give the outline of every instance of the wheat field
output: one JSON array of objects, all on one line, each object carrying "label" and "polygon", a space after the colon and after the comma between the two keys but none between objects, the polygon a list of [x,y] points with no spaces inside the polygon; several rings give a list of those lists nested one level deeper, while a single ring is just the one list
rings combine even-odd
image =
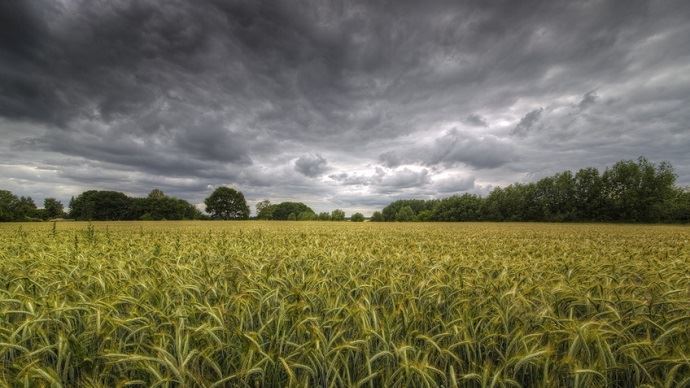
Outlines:
[{"label": "wheat field", "polygon": [[398,386],[495,387],[690,386],[690,227],[674,226],[589,225],[505,223],[422,224],[417,223],[245,222],[136,222],[0,224],[0,386],[106,387],[117,386],[209,387],[230,386],[269,387],[281,386],[362,387]]}]

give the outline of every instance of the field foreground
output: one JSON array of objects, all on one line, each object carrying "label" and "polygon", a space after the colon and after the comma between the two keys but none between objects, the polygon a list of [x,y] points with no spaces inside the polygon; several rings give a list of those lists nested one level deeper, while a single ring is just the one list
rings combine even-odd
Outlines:
[{"label": "field foreground", "polygon": [[300,222],[117,222],[109,223],[66,223],[0,224],[0,385],[53,386],[462,386],[690,386],[690,228],[678,226],[528,224],[400,224]]}]

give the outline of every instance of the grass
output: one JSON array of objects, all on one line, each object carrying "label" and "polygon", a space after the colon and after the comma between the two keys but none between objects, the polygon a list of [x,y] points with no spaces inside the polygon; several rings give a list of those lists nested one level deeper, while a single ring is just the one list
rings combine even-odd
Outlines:
[{"label": "grass", "polygon": [[325,386],[540,386],[544,387],[641,386],[667,387],[690,386],[690,227],[660,226],[481,223],[445,224],[396,224],[301,222],[146,222],[74,223],[0,224],[0,386]]}]

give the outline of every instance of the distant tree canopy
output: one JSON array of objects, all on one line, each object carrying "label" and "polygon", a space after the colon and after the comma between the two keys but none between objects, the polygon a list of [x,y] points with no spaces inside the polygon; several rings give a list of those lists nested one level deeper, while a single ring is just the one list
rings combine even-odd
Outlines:
[{"label": "distant tree canopy", "polygon": [[381,213],[373,216],[371,221],[475,221],[483,220],[502,221],[601,221],[624,222],[690,222],[690,194],[687,189],[681,189],[675,186],[676,176],[670,164],[664,162],[657,166],[642,157],[635,161],[620,161],[600,174],[596,168],[583,168],[573,175],[571,171],[565,171],[532,183],[522,184],[518,183],[492,190],[485,198],[470,193],[441,199],[421,200],[416,199],[395,201],[384,208]]},{"label": "distant tree canopy", "polygon": [[9,191],[5,190],[0,190],[0,221],[13,221],[17,219],[17,213],[16,213],[18,202],[18,198],[13,194]]},{"label": "distant tree canopy", "polygon": [[227,187],[217,187],[214,191],[204,202],[206,206],[206,212],[210,214],[212,218],[227,220],[236,219],[248,219],[249,215],[249,208],[247,205],[243,194],[237,190]]},{"label": "distant tree canopy", "polygon": [[267,199],[264,200],[259,202],[256,205],[257,218],[261,219],[263,219],[259,216],[263,214],[264,219],[270,219],[272,215],[268,212],[264,210],[267,209],[271,207],[271,202]]},{"label": "distant tree canopy", "polygon": [[61,218],[65,216],[63,204],[54,198],[44,198],[44,208],[43,212],[44,218],[48,219]]},{"label": "distant tree canopy", "polygon": [[[497,187],[484,197],[473,194],[462,194],[440,199],[411,199],[394,201],[379,211],[374,212],[370,220],[374,222],[442,221],[578,221],[635,222],[690,222],[690,188],[676,187],[676,175],[671,165],[665,162],[655,165],[642,157],[636,161],[628,160],[619,162],[601,172],[595,168],[583,168],[575,173],[564,171],[531,183],[517,183],[504,187]],[[204,219],[209,218],[187,201],[165,195],[160,189],[153,189],[145,198],[132,198],[120,192],[88,190],[70,200],[68,217],[79,220],[165,220]],[[38,208],[31,197],[17,196],[6,190],[0,190],[0,221],[30,221],[65,217],[63,204],[53,198],[45,198],[42,209]],[[345,212],[339,209],[317,214],[308,206],[301,202],[285,202],[273,204],[267,199],[256,204],[257,219],[276,220],[322,220],[345,221]],[[215,219],[248,219],[249,210],[242,192],[226,187],[219,187],[205,201],[207,211]],[[356,212],[349,220],[358,221],[364,216]]]},{"label": "distant tree canopy", "polygon": [[5,190],[0,190],[0,221],[32,221],[63,217],[64,215],[62,203],[52,198],[46,198],[44,202],[44,209],[38,209],[31,197],[18,197],[9,191]]},{"label": "distant tree canopy", "polygon": [[345,219],[345,213],[343,210],[339,209],[336,209],[331,212],[331,221],[344,221]]},{"label": "distant tree canopy", "polygon": [[70,210],[70,218],[81,220],[120,220],[129,219],[131,200],[128,196],[121,192],[89,190],[72,199],[69,204]]},{"label": "distant tree canopy", "polygon": [[356,212],[350,217],[350,221],[353,222],[363,222],[365,219],[364,215],[362,213]]},{"label": "distant tree canopy", "polygon": [[70,210],[69,217],[79,220],[172,220],[195,219],[203,218],[203,214],[191,204],[181,199],[167,196],[160,190],[154,189],[146,198],[130,198],[123,193],[112,191],[86,191],[70,201]]},{"label": "distant tree canopy", "polygon": [[384,221],[384,218],[381,212],[379,211],[374,211],[370,220],[373,222],[380,222]]},{"label": "distant tree canopy", "polygon": [[[345,212],[339,209],[335,209],[330,213],[326,212],[316,213],[308,206],[300,202],[284,202],[276,204],[272,204],[267,199],[257,204],[257,219],[268,220],[284,220],[307,221],[345,221]],[[359,216],[355,213],[355,221]]]},{"label": "distant tree canopy", "polygon": [[303,219],[312,219],[312,213],[315,217],[314,211],[309,207],[303,203],[299,202],[283,202],[281,203],[267,206],[258,214],[258,218],[264,219],[281,220],[297,220],[300,216]]},{"label": "distant tree canopy", "polygon": [[171,220],[194,219],[202,218],[201,212],[194,206],[184,200],[167,196],[160,189],[153,189],[146,198],[131,198],[130,213],[127,217],[131,219],[152,220]]}]

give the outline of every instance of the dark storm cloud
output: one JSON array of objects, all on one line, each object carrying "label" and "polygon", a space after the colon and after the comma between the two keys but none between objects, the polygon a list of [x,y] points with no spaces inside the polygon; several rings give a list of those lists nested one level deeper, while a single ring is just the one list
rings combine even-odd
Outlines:
[{"label": "dark storm cloud", "polygon": [[153,185],[199,202],[212,187],[224,184],[240,185],[250,199],[269,197],[320,201],[318,207],[344,203],[360,210],[405,195],[432,196],[508,183],[568,168],[605,165],[643,155],[655,161],[668,160],[676,167],[681,184],[690,184],[690,77],[690,3],[683,1],[535,1],[521,2],[381,1],[328,2],[312,1],[145,1],[29,0],[0,2],[0,159],[5,163],[0,175],[14,190],[66,196],[94,186],[146,193]]},{"label": "dark storm cloud", "polygon": [[431,175],[428,169],[415,170],[408,168],[386,170],[378,166],[372,175],[364,175],[341,173],[329,175],[329,178],[346,186],[373,186],[375,191],[389,192],[412,187],[422,187],[431,182]]},{"label": "dark storm cloud", "polygon": [[316,177],[322,174],[328,170],[327,160],[318,154],[314,155],[305,155],[298,158],[295,162],[295,170],[300,173],[308,177]]},{"label": "dark storm cloud", "polygon": [[515,158],[514,151],[509,143],[492,135],[483,135],[477,136],[467,132],[464,133],[456,129],[452,129],[441,137],[435,140],[433,146],[429,151],[425,162],[430,165],[441,164],[451,166],[461,163],[477,168],[495,168],[509,162]]},{"label": "dark storm cloud", "polygon": [[518,123],[515,127],[512,132],[513,135],[522,136],[526,136],[529,132],[533,130],[541,118],[544,109],[540,107],[527,113]]},{"label": "dark storm cloud", "polygon": [[590,91],[583,96],[582,100],[578,103],[578,107],[581,109],[585,109],[590,106],[597,102],[598,96],[595,91]]},{"label": "dark storm cloud", "polygon": [[453,128],[434,140],[431,144],[412,147],[402,151],[389,151],[380,155],[379,159],[385,166],[394,167],[404,164],[421,164],[429,166],[436,166],[440,165],[450,167],[460,164],[467,165],[477,169],[495,168],[504,165],[517,157],[510,143],[492,135],[477,135],[468,131],[463,131]]},{"label": "dark storm cloud", "polygon": [[450,193],[465,192],[474,188],[475,186],[475,177],[450,177],[442,179],[435,183],[434,188],[440,192],[445,194]]},{"label": "dark storm cloud", "polygon": [[469,114],[471,115],[467,116],[464,122],[472,126],[484,127],[488,127],[488,124],[485,119],[481,115],[475,114]]}]

